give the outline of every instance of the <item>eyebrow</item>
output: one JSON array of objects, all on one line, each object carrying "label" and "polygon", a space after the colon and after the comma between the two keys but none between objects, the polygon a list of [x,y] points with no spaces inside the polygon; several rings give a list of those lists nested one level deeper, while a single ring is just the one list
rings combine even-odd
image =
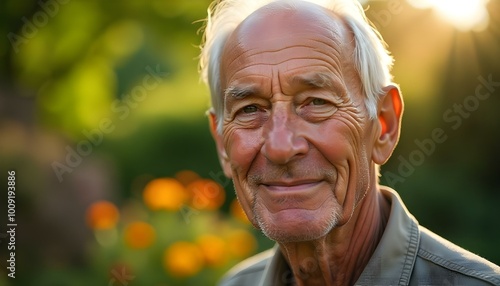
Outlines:
[{"label": "eyebrow", "polygon": [[254,94],[258,91],[254,85],[244,85],[242,86],[230,86],[224,90],[224,93],[225,97],[228,97],[236,99],[241,99],[253,94]]},{"label": "eyebrow", "polygon": [[298,84],[316,88],[329,88],[333,87],[333,82],[330,75],[327,73],[322,72],[319,72],[315,73],[311,73],[295,75],[292,79],[292,83],[298,83]]}]

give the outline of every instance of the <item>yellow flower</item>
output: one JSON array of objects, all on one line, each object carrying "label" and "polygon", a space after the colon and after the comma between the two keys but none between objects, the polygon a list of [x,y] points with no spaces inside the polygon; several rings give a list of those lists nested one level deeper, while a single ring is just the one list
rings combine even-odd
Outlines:
[{"label": "yellow flower", "polygon": [[255,237],[250,233],[245,230],[241,229],[237,230],[231,232],[228,236],[228,248],[231,254],[238,258],[244,258],[248,256],[254,252],[256,248],[257,244]]},{"label": "yellow flower", "polygon": [[173,276],[180,277],[185,277],[192,276],[199,272],[203,266],[204,259],[203,255],[201,251],[197,245],[193,243],[184,241],[178,241],[173,244],[168,248],[166,250],[163,257],[164,266]]},{"label": "yellow flower", "polygon": [[248,218],[237,199],[235,199],[231,202],[230,207],[230,213],[236,218],[241,221],[245,223],[250,224],[250,222]]},{"label": "yellow flower", "polygon": [[154,241],[156,237],[156,233],[154,229],[150,224],[144,222],[136,221],[138,222],[133,222],[128,225],[125,229],[124,234],[125,242],[130,248],[137,249],[143,249],[149,247]]},{"label": "yellow flower", "polygon": [[223,187],[219,184],[209,179],[201,179],[193,182],[189,184],[187,188],[191,195],[192,200],[191,204],[195,209],[204,210],[215,210],[219,208],[224,203],[225,199],[225,191]]},{"label": "yellow flower", "polygon": [[119,212],[116,206],[112,203],[108,201],[98,201],[91,204],[88,208],[86,212],[86,221],[90,228],[97,230],[108,229],[114,228],[118,221],[119,217]]},{"label": "yellow flower", "polygon": [[171,178],[161,178],[150,181],[146,186],[143,193],[143,198],[145,203],[150,209],[154,210],[158,210],[163,209],[175,211],[180,209],[183,203],[185,203],[188,198],[188,195],[183,185],[175,179]]},{"label": "yellow flower", "polygon": [[196,240],[200,248],[205,259],[206,264],[212,266],[219,266],[225,263],[227,259],[226,245],[225,241],[221,238],[214,235],[207,234],[201,236]]}]

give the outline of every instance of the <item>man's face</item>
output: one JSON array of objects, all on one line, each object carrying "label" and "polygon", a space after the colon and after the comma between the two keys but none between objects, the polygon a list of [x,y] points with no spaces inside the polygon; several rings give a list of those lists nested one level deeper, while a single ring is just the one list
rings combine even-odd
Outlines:
[{"label": "man's face", "polygon": [[224,49],[221,68],[221,85],[224,91],[224,105],[223,130],[218,139],[227,155],[227,160],[238,198],[251,221],[272,239],[281,242],[310,240],[324,236],[335,227],[345,224],[368,189],[375,185],[371,149],[377,136],[373,121],[369,120],[359,79],[352,62],[353,44],[352,37],[341,21],[323,11],[303,9],[299,12],[280,10],[255,13],[242,23],[229,39]]}]

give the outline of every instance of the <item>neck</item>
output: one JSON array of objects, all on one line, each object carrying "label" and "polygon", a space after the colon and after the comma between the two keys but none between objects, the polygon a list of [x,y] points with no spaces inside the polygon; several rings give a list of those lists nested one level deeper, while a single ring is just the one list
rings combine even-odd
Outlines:
[{"label": "neck", "polygon": [[296,285],[353,285],[358,279],[373,253],[381,238],[389,215],[390,207],[383,197],[380,191],[372,188],[366,195],[356,209],[351,219],[344,225],[335,228],[325,236],[313,241],[279,243],[282,252],[292,271]]}]

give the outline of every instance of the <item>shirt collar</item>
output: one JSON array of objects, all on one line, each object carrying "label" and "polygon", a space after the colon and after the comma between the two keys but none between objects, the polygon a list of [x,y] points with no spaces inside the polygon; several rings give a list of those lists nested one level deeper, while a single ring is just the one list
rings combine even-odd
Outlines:
[{"label": "shirt collar", "polygon": [[[418,223],[414,217],[408,212],[400,197],[395,191],[388,187],[381,187],[381,191],[384,197],[391,205],[391,212],[383,235],[378,245],[364,270],[355,285],[408,285],[416,258],[420,236],[418,229]],[[279,249],[278,243],[273,248],[274,254],[269,260],[265,268],[259,286],[275,286],[287,285],[291,282],[293,275]]]}]

